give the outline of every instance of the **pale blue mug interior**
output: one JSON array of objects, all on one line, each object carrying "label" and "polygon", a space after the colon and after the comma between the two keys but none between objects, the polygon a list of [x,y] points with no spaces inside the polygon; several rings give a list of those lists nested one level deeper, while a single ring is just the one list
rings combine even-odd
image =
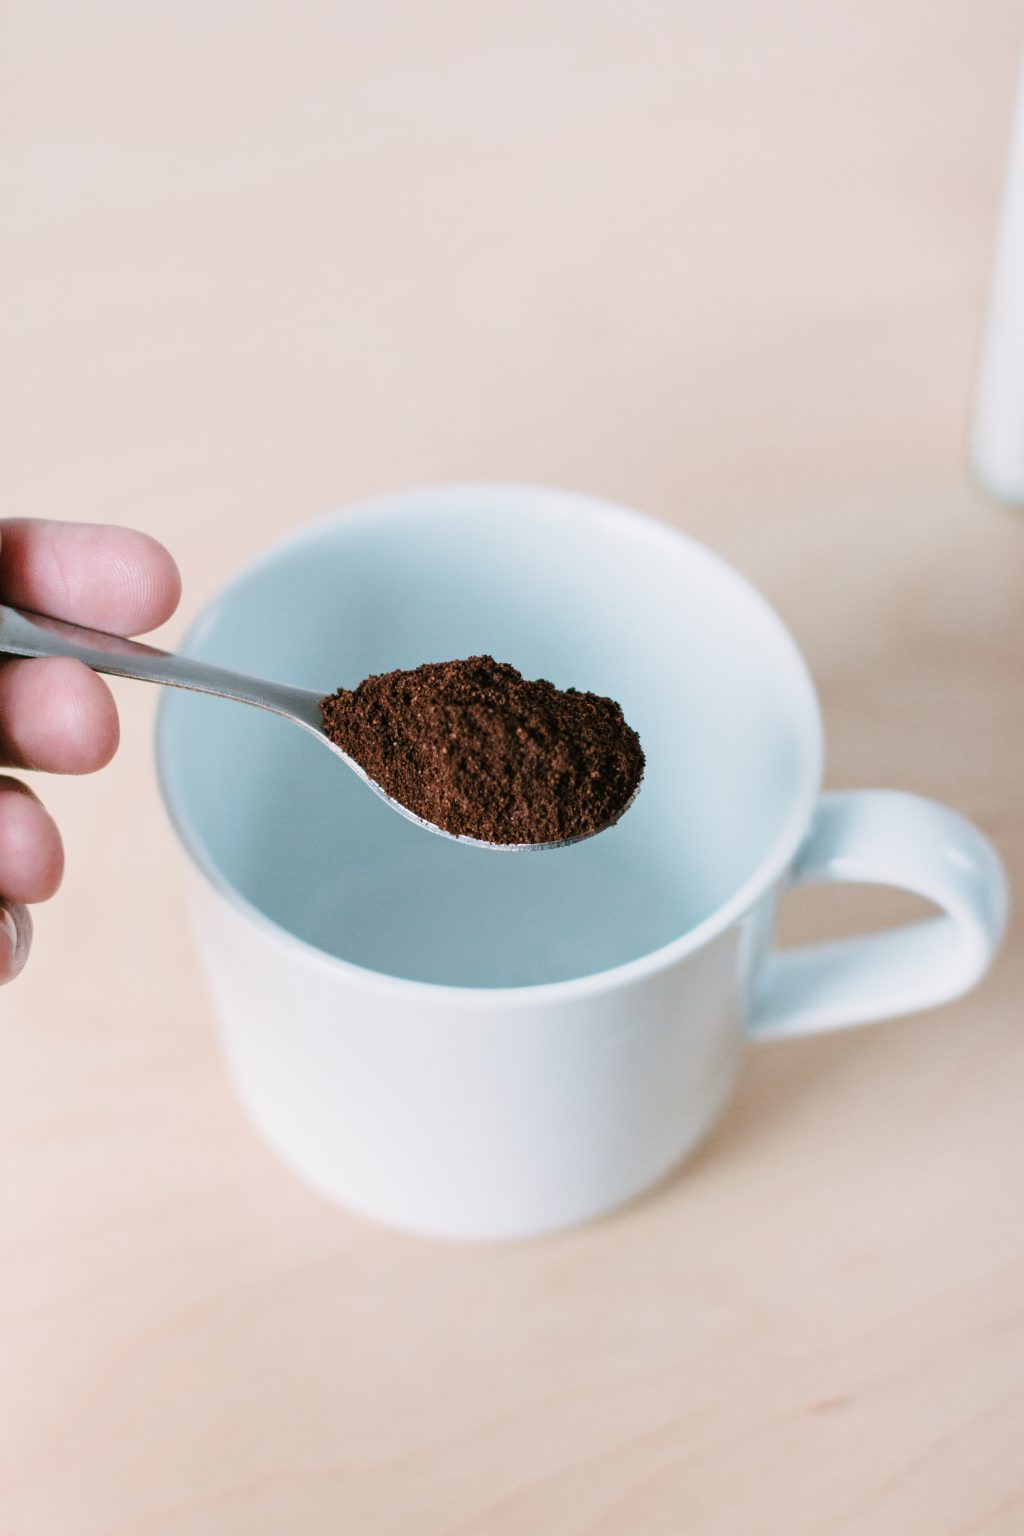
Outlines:
[{"label": "pale blue mug interior", "polygon": [[185,845],[210,878],[281,928],[332,956],[394,977],[466,987],[521,987],[602,972],[662,948],[711,918],[766,866],[816,771],[814,697],[796,649],[772,611],[737,575],[708,552],[650,519],[567,494],[510,487],[459,487],[393,497],[316,524],[242,572],[195,623],[181,648],[193,655],[325,693],[382,671],[484,652],[513,664],[526,674],[616,697],[641,738],[648,764],[639,799],[615,828],[575,847],[548,852],[496,853],[441,839],[396,815],[314,738],[274,716],[231,702],[166,689],[158,717],[158,765],[168,807]]}]

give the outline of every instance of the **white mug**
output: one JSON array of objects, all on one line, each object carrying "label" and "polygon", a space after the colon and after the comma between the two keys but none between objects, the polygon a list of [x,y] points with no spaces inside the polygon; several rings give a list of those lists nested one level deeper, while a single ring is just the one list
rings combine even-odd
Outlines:
[{"label": "white mug", "polygon": [[[822,728],[812,683],[796,645],[763,599],[718,557],[664,524],[585,496],[520,486],[466,485],[386,496],[311,526],[241,572],[195,622],[183,646],[193,655],[327,693],[376,672],[486,652],[534,677],[615,697],[641,738],[648,764],[639,797],[616,828],[566,850],[513,853],[456,845],[400,818],[313,738],[278,718],[229,702],[165,690],[158,717],[158,767],[167,807],[187,857],[190,906],[232,1077],[253,1120],[286,1164],[347,1207],[409,1231],[473,1240],[540,1234],[597,1216],[659,1181],[708,1131],[728,1098],[745,1041],[823,1030],[933,1006],[966,991],[987,969],[1006,919],[1002,866],[984,836],[950,809],[898,792],[821,793]],[[839,880],[899,886],[931,899],[943,915],[884,933],[777,954],[769,947],[777,900],[789,885]]]}]

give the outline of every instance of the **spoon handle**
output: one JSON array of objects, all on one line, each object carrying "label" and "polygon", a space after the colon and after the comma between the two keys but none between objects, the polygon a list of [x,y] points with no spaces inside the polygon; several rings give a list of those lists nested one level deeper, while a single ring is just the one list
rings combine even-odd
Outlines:
[{"label": "spoon handle", "polygon": [[303,724],[320,730],[319,695],[311,691],[256,678],[124,638],[0,604],[0,656],[25,657],[70,657],[81,661],[97,672],[158,683],[233,699],[294,718]]}]

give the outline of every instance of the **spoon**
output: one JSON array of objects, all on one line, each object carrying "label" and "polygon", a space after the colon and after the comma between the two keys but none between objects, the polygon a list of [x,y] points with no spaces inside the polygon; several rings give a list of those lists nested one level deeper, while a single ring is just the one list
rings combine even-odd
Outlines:
[{"label": "spoon", "polygon": [[612,826],[632,804],[640,787],[604,826],[585,833],[545,843],[495,843],[450,832],[426,820],[392,797],[352,758],[326,736],[321,725],[321,693],[253,677],[117,636],[0,604],[0,656],[31,658],[62,656],[78,659],[97,672],[162,684],[226,698],[267,710],[288,720],[309,733],[336,755],[395,812],[421,827],[453,841],[503,851],[540,850],[565,847],[585,840]]}]

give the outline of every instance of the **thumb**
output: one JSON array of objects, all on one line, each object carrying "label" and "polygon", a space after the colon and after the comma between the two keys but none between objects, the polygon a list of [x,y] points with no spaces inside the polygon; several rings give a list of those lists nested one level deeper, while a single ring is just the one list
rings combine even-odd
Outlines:
[{"label": "thumb", "polygon": [[32,920],[28,909],[25,905],[0,898],[0,985],[13,980],[23,968],[30,950],[32,934]]}]

